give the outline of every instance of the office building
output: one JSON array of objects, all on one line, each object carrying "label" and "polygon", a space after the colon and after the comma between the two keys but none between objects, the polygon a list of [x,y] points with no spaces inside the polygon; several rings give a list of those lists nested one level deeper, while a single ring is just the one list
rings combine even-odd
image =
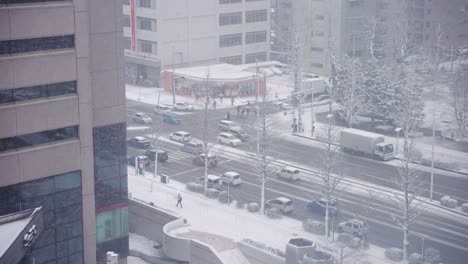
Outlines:
[{"label": "office building", "polygon": [[269,58],[270,36],[270,0],[202,0],[198,1],[188,0],[175,1],[167,0],[125,0],[123,8],[124,16],[123,23],[125,36],[124,40],[126,52],[126,72],[127,82],[151,86],[160,85],[160,72],[173,66],[176,68],[211,64],[221,62],[236,64],[251,63],[257,61],[264,61]]},{"label": "office building", "polygon": [[43,228],[31,245],[21,263],[102,263],[106,251],[111,250],[124,257],[128,254],[126,144],[126,108],[124,87],[123,30],[121,26],[122,6],[118,0],[53,0],[0,0],[0,211],[0,215],[7,215],[42,206]]}]

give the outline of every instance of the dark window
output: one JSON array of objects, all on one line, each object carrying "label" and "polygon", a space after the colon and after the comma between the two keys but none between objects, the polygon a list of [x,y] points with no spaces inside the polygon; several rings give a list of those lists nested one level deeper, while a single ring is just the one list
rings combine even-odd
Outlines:
[{"label": "dark window", "polygon": [[155,42],[144,40],[137,40],[140,52],[148,53],[157,54],[157,42]]},{"label": "dark window", "polygon": [[266,21],[267,19],[267,10],[257,10],[253,11],[247,11],[245,14],[246,19],[246,23],[251,23],[255,22]]},{"label": "dark window", "polygon": [[257,31],[255,32],[249,32],[245,33],[245,42],[246,44],[257,43],[266,42],[267,38],[267,31]]},{"label": "dark window", "polygon": [[138,29],[152,31],[156,31],[157,25],[157,20],[143,17],[137,17],[137,19]]},{"label": "dark window", "polygon": [[123,22],[122,23],[123,27],[130,27],[131,25],[131,19],[129,15],[123,15],[122,20]]},{"label": "dark window", "polygon": [[13,54],[38,51],[46,50],[65,49],[74,47],[74,35],[67,35],[65,36],[45,37],[41,38],[23,39],[16,40],[0,41],[0,55],[9,54]]},{"label": "dark window", "polygon": [[12,137],[0,139],[0,152],[32,146],[54,142],[78,137],[78,126],[74,126],[70,127],[45,131]]},{"label": "dark window", "polygon": [[121,2],[125,5],[129,5],[130,4],[130,0],[124,0]]},{"label": "dark window", "polygon": [[60,96],[70,94],[76,94],[76,81],[71,81],[67,82],[57,83],[27,87],[5,90],[0,90],[0,103],[10,103],[36,99],[49,97],[54,96]]},{"label": "dark window", "polygon": [[131,38],[129,37],[124,37],[124,49],[126,49],[130,50],[131,48]]},{"label": "dark window", "polygon": [[0,104],[9,103],[14,102],[13,89],[9,89],[5,90],[0,90]]},{"label": "dark window", "polygon": [[264,52],[260,53],[256,53],[248,54],[245,55],[245,63],[252,63],[266,61],[267,59],[267,54]]},{"label": "dark window", "polygon": [[219,17],[219,25],[221,26],[237,24],[242,24],[242,12],[235,12],[237,13],[232,13],[220,14]]},{"label": "dark window", "polygon": [[9,4],[26,3],[45,2],[63,1],[65,0],[0,0],[0,4]]},{"label": "dark window", "polygon": [[155,8],[155,0],[138,0],[138,7],[147,8]]},{"label": "dark window", "polygon": [[236,3],[240,3],[243,1],[241,0],[219,0],[219,3],[222,4],[229,4]]},{"label": "dark window", "polygon": [[242,33],[238,33],[240,34],[224,35],[220,36],[219,48],[220,47],[228,47],[242,45]]}]

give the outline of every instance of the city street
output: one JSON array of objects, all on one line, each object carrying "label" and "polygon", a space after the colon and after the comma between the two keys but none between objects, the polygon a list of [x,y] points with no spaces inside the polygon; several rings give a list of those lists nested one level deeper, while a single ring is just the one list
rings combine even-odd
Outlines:
[{"label": "city street", "polygon": [[[277,160],[271,166],[272,171],[278,170],[285,165],[284,161],[303,165],[308,168],[301,169],[304,178],[297,183],[281,180],[272,175],[267,182],[266,199],[281,196],[289,197],[293,200],[296,208],[291,217],[299,219],[313,218],[321,221],[321,217],[314,215],[306,210],[307,201],[321,198],[319,180],[314,170],[306,169],[317,167],[321,154],[319,148],[277,138],[270,147]],[[426,235],[425,246],[440,249],[446,262],[463,264],[459,261],[468,256],[468,227],[466,217],[441,213],[440,209],[435,211],[426,211],[412,227],[413,234],[410,240],[412,251],[419,252],[421,248],[420,234]],[[194,138],[201,139],[203,116],[203,112],[199,110],[192,113],[177,113],[182,122],[179,126],[162,123],[160,134],[161,138],[161,149],[169,151],[169,161],[159,165],[159,173],[168,175],[173,180],[184,182],[193,181],[202,176],[204,169],[191,164],[191,154],[180,151],[180,144],[168,141],[168,134],[180,130],[189,131]],[[255,152],[256,144],[252,143],[239,147],[240,151],[225,147],[217,146],[211,151],[217,155],[220,162],[216,168],[209,169],[209,173],[218,175],[227,171],[235,171],[241,174],[243,182],[240,187],[233,187],[229,190],[234,199],[246,202],[260,202],[260,183],[259,172],[254,160],[243,151]],[[391,218],[391,214],[398,214],[393,203],[387,198],[375,197],[371,202],[368,221],[371,228],[367,238],[371,243],[384,247],[400,247],[402,233]],[[360,181],[385,187],[392,187],[391,175],[398,172],[395,167],[381,162],[343,154],[344,169],[342,173],[347,179]],[[364,215],[367,205],[368,195],[362,187],[360,193],[343,182],[345,188],[339,199],[339,213],[334,222],[338,223],[355,215]],[[444,194],[449,194],[467,201],[468,178],[464,177],[450,177],[440,174],[435,174],[435,199]],[[128,100],[127,138],[142,136],[152,140],[153,129],[149,126],[136,123],[130,118],[134,112],[145,112],[153,116],[151,106],[140,102]],[[227,110],[209,110],[209,140],[214,142],[218,133],[218,123],[224,116]],[[254,117],[252,113],[245,119],[234,119],[246,129],[253,141],[255,140]],[[127,152],[130,157],[143,151],[129,147]],[[146,173],[153,173],[154,169],[151,165]],[[236,117],[235,109],[231,111],[231,116]],[[443,179],[444,185],[439,183]]]}]

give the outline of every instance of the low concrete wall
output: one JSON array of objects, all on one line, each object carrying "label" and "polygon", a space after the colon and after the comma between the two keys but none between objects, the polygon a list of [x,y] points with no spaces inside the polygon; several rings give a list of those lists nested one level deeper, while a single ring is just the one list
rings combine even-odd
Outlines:
[{"label": "low concrete wall", "polygon": [[240,242],[237,243],[237,244],[239,248],[248,258],[249,259],[253,261],[253,263],[260,264],[285,264],[285,259],[273,254],[269,253],[247,244]]},{"label": "low concrete wall", "polygon": [[223,264],[216,252],[212,247],[196,240],[187,239],[169,234],[171,230],[181,227],[186,224],[184,219],[181,219],[174,215],[166,212],[156,207],[149,205],[144,201],[134,199],[129,199],[129,228],[130,232],[135,233],[162,244],[164,253],[169,257],[181,261],[188,261],[192,264]]},{"label": "low concrete wall", "polygon": [[171,231],[183,227],[187,223],[185,219],[178,219],[166,224],[163,228],[164,235],[163,244],[163,251],[166,256],[170,258],[182,261],[191,261],[191,239],[180,237],[171,234]]}]

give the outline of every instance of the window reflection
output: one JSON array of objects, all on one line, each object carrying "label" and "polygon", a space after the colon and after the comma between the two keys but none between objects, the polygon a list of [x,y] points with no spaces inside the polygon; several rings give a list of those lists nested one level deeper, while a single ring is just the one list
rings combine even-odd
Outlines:
[{"label": "window reflection", "polygon": [[76,94],[76,81],[70,81],[68,82],[64,82],[42,85],[12,89],[2,90],[0,92],[0,104],[5,103],[11,103],[24,101],[29,100],[44,98],[55,96],[61,96],[69,94]]}]

